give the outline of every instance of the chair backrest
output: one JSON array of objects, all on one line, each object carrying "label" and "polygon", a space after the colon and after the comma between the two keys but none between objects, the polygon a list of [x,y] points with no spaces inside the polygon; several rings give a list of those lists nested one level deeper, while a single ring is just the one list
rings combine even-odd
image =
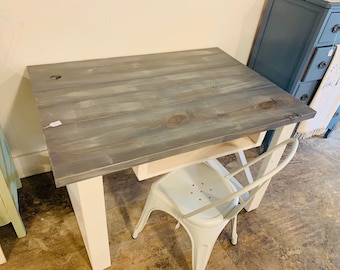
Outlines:
[{"label": "chair backrest", "polygon": [[[284,168],[290,161],[294,156],[297,150],[298,146],[298,140],[295,138],[291,138],[284,141],[258,157],[231,173],[225,176],[226,180],[227,180],[242,172],[246,169],[249,168],[275,152],[284,148],[289,144],[293,144],[292,145],[289,152],[283,160],[273,169],[264,175],[259,177],[251,183],[238,190],[224,198],[221,199],[204,206],[183,216],[183,218],[188,218],[192,216],[196,215],[207,210],[221,205],[234,200],[236,198],[240,198],[239,204],[230,211],[225,217],[227,218],[231,218],[244,208],[251,200],[255,195],[258,190],[276,174]],[[242,200],[240,196],[248,198],[246,200]],[[249,194],[246,196],[241,196],[245,194]]]}]

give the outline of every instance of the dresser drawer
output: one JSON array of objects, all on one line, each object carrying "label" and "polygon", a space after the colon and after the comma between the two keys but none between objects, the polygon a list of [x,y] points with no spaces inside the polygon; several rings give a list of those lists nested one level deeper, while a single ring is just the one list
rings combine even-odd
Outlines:
[{"label": "dresser drawer", "polygon": [[298,88],[296,94],[294,95],[295,97],[296,98],[302,102],[308,105],[311,101],[319,85],[320,81],[312,81],[314,82],[301,83]]},{"label": "dresser drawer", "polygon": [[325,73],[332,58],[334,54],[335,50],[336,47],[332,46],[328,46],[326,47],[322,47],[316,48],[308,66],[303,77],[302,81],[307,82],[321,79]]},{"label": "dresser drawer", "polygon": [[320,38],[319,43],[339,43],[340,41],[340,13],[332,13],[329,18],[324,28]]}]

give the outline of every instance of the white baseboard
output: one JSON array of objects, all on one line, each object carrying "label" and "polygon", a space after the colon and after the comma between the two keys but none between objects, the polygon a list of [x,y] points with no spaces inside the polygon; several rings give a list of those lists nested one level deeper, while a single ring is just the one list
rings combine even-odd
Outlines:
[{"label": "white baseboard", "polygon": [[19,177],[22,178],[27,177],[38,174],[51,171],[51,166],[48,153],[46,149],[45,151],[36,152],[23,155],[14,157],[13,156],[13,160],[17,169]]}]

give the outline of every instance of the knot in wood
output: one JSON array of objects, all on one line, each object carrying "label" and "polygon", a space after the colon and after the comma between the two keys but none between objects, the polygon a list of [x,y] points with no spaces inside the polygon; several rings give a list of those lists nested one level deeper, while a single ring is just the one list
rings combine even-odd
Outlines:
[{"label": "knot in wood", "polygon": [[289,114],[285,115],[285,118],[290,119],[288,120],[294,121],[296,119],[301,117],[301,115],[297,113],[291,113],[293,114]]},{"label": "knot in wood", "polygon": [[179,115],[175,115],[169,118],[166,125],[171,128],[183,125],[189,121],[188,116],[184,114],[177,114]]},{"label": "knot in wood", "polygon": [[51,74],[50,79],[54,80],[58,80],[62,78],[62,76],[60,75],[52,75]]},{"label": "knot in wood", "polygon": [[272,99],[272,100],[265,102],[263,102],[257,105],[259,106],[256,106],[262,110],[268,110],[276,107],[277,105],[277,101],[276,101]]}]

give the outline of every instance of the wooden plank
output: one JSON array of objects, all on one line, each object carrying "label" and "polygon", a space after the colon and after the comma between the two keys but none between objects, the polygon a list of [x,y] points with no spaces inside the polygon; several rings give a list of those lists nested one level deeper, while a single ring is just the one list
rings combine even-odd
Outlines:
[{"label": "wooden plank", "polygon": [[217,48],[209,48],[196,50],[144,55],[131,56],[70,62],[53,64],[30,66],[28,68],[34,92],[54,89],[109,82],[123,81],[140,78],[149,78],[166,74],[179,73],[196,70],[204,70],[221,66],[236,65],[240,64],[236,60]]},{"label": "wooden plank", "polygon": [[38,106],[41,112],[43,125],[47,125],[55,120],[56,115],[62,123],[72,123],[85,120],[96,119],[112,115],[116,116],[120,114],[129,113],[134,113],[143,110],[149,110],[157,106],[169,106],[177,104],[181,104],[197,100],[203,100],[218,96],[237,94],[246,87],[250,91],[255,91],[264,87],[273,85],[265,79],[261,78],[254,72],[250,72],[249,76],[244,76],[245,71],[243,66],[239,65],[231,67],[223,67],[196,72],[190,72],[178,74],[173,74],[141,79],[96,85],[90,85],[39,92],[35,94]]},{"label": "wooden plank", "polygon": [[[43,127],[57,120],[62,122],[61,126],[44,129],[45,136],[52,164],[56,185],[63,186],[81,180],[105,174],[191,151],[211,145],[221,143],[310,118],[316,113],[311,109],[217,48],[149,55],[94,60],[28,67],[36,97]],[[48,77],[60,71],[64,74],[61,80],[52,80]]]},{"label": "wooden plank", "polygon": [[266,91],[273,94],[269,101],[267,96],[257,94],[264,89],[255,91],[256,99],[246,95],[226,95],[225,98],[216,97],[203,101],[197,101],[165,107],[156,107],[133,114],[132,113],[114,116],[88,121],[79,122],[45,130],[45,135],[49,142],[48,146],[55,177],[59,181],[80,180],[89,173],[91,177],[98,173],[103,174],[132,167],[136,165],[197,149],[208,145],[220,143],[244,136],[250,133],[256,133],[294,122],[297,119],[290,119],[287,115],[297,114],[299,120],[309,116],[307,106],[302,110],[296,111],[297,100],[283,93],[279,95],[267,88]]}]

